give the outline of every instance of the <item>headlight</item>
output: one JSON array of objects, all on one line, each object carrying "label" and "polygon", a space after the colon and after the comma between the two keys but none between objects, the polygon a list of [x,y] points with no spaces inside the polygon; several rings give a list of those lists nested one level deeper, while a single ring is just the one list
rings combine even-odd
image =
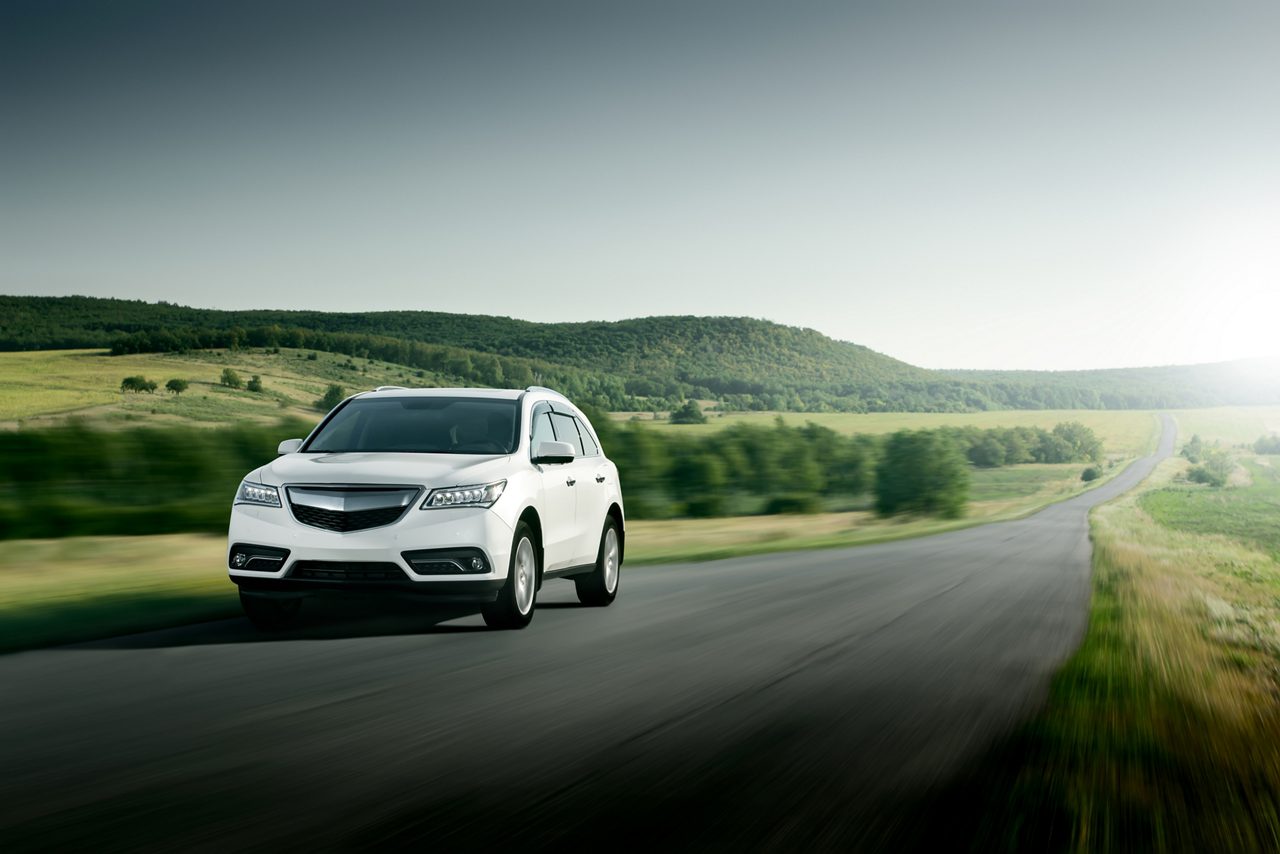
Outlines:
[{"label": "headlight", "polygon": [[431,491],[422,505],[421,509],[464,506],[489,507],[501,496],[507,482],[504,480],[488,484],[437,489]]},{"label": "headlight", "polygon": [[246,504],[264,506],[280,507],[281,503],[278,491],[275,487],[251,482],[245,480],[240,486],[235,499],[235,504]]}]

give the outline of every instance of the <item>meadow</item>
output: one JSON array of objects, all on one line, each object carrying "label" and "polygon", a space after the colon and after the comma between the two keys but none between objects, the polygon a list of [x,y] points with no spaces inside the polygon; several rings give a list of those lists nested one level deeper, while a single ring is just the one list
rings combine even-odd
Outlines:
[{"label": "meadow", "polygon": [[[182,354],[107,355],[106,351],[74,350],[0,353],[0,427],[36,427],[74,417],[99,425],[131,425],[139,423],[186,423],[209,426],[246,421],[269,423],[285,415],[316,421],[320,415],[313,405],[330,383],[340,385],[350,393],[383,385],[435,385],[441,381],[435,374],[377,360],[357,359],[338,354],[301,350],[261,349],[196,351]],[[228,388],[219,382],[223,369],[232,368],[245,381],[258,374],[264,386],[262,393]],[[142,375],[161,386],[155,393],[127,393],[120,390],[120,382],[129,375]],[[172,378],[185,379],[191,386],[178,396],[164,390],[165,381]]]}]

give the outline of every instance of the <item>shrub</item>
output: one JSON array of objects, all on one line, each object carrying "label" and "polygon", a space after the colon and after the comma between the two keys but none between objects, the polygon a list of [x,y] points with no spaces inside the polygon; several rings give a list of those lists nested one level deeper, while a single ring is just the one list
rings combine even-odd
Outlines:
[{"label": "shrub", "polygon": [[173,394],[179,395],[188,389],[189,383],[185,380],[177,378],[173,378],[168,380],[165,386],[168,391]]},{"label": "shrub", "polygon": [[249,382],[248,382],[246,387],[248,391],[259,393],[263,391],[263,386],[259,376],[254,374]]},{"label": "shrub", "polygon": [[1081,480],[1085,482],[1092,482],[1102,476],[1103,472],[1099,466],[1089,466],[1084,469],[1081,476]]},{"label": "shrub", "polygon": [[135,375],[124,378],[121,383],[120,388],[122,392],[130,392],[137,393],[150,391],[154,391],[156,385],[141,375]]},{"label": "shrub", "polygon": [[315,352],[310,352],[306,358],[309,361],[316,361],[318,358],[318,354]]},{"label": "shrub", "polygon": [[707,420],[698,403],[691,399],[686,401],[684,405],[672,412],[670,416],[670,422],[674,424],[705,424]]},{"label": "shrub", "polygon": [[339,404],[346,396],[344,387],[336,384],[329,384],[323,397],[314,404],[316,408],[325,411],[331,410]]},{"label": "shrub", "polygon": [[1187,479],[1195,483],[1201,483],[1213,487],[1221,487],[1225,486],[1235,465],[1234,460],[1225,450],[1215,447],[1206,447],[1200,455],[1201,463],[1191,468],[1187,474]]},{"label": "shrub", "polygon": [[903,430],[891,435],[885,443],[884,451],[876,472],[876,506],[879,513],[886,516],[902,512],[917,512],[949,518],[962,516],[968,499],[969,473],[967,461],[951,439],[936,432]]},{"label": "shrub", "polygon": [[222,385],[228,388],[237,389],[241,388],[243,384],[240,376],[237,372],[230,368],[224,368],[222,372],[220,381]]},{"label": "shrub", "polygon": [[1255,452],[1259,454],[1280,454],[1280,434],[1274,434],[1267,436],[1262,436],[1255,442],[1253,447]]},{"label": "shrub", "polygon": [[817,494],[807,493],[788,493],[770,498],[765,508],[765,513],[770,515],[783,514],[809,514],[821,512],[822,507],[821,502]]}]

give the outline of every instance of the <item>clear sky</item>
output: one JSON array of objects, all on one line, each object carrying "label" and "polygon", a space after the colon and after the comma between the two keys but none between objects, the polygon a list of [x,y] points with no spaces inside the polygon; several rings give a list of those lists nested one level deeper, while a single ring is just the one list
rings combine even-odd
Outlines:
[{"label": "clear sky", "polygon": [[224,308],[421,309],[498,314],[548,321],[678,314],[743,314],[816,329],[927,367],[1078,368],[1210,361],[1280,353],[1280,3],[1209,2],[805,3],[601,2],[307,3],[4,1],[0,8],[0,293],[110,295]]}]

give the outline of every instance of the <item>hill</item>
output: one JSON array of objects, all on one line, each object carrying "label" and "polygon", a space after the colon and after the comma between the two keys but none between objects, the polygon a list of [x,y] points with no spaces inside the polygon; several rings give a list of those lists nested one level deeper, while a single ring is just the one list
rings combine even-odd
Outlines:
[{"label": "hill", "polygon": [[535,381],[554,386],[575,397],[614,410],[668,409],[687,397],[719,400],[726,409],[817,411],[969,411],[989,409],[1156,408],[1280,402],[1280,385],[1265,375],[1251,376],[1233,364],[1085,372],[929,371],[814,331],[744,317],[652,317],[612,322],[537,323],[510,318],[422,311],[351,313],[265,310],[231,311],[192,308],[173,304],[83,297],[0,297],[0,350],[108,347],[115,354],[182,352],[214,348],[291,347],[380,360],[434,373],[448,382],[519,386]]}]

